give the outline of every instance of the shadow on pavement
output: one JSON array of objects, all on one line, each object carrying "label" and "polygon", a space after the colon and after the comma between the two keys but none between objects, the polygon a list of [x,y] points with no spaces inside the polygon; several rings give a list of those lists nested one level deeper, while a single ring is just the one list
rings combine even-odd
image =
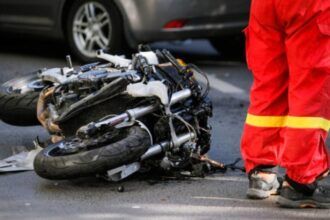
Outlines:
[{"label": "shadow on pavement", "polygon": [[[16,54],[53,59],[65,59],[65,56],[71,54],[69,47],[64,40],[56,39],[50,39],[31,36],[17,35],[10,36],[0,36],[0,53]],[[224,54],[218,53],[211,45],[207,40],[187,40],[185,41],[180,41],[160,42],[152,43],[151,45],[153,49],[167,49],[171,51],[176,57],[182,57],[186,60],[190,62],[198,62],[202,60],[207,61],[224,61],[245,62],[245,58],[239,55],[243,53],[238,52],[236,57],[228,57]],[[134,53],[134,50],[130,51]],[[128,51],[124,51],[125,53]]]}]

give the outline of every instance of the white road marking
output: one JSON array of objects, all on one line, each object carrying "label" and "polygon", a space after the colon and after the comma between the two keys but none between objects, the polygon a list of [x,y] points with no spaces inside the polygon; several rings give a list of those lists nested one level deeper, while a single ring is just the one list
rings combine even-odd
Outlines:
[{"label": "white road marking", "polygon": [[245,199],[231,198],[219,197],[215,197],[199,196],[194,196],[191,198],[196,199],[212,200],[232,201],[235,202],[246,202],[251,203],[251,200]]},{"label": "white road marking", "polygon": [[[219,79],[213,74],[207,74],[210,84],[210,85],[212,88],[224,93],[237,94],[242,94],[246,92],[242,89],[229,83]],[[205,78],[201,75],[199,74],[195,74],[196,79],[199,81],[205,82]]]},{"label": "white road marking", "polygon": [[133,208],[131,209],[140,209],[142,207],[135,205],[131,207]]}]

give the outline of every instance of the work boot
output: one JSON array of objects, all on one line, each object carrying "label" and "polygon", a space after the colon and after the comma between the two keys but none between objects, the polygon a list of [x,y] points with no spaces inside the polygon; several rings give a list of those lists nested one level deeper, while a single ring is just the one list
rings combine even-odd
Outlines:
[{"label": "work boot", "polygon": [[323,188],[325,187],[320,186],[316,183],[305,185],[295,183],[291,184],[287,181],[285,181],[280,191],[280,195],[277,202],[281,207],[292,208],[325,208],[330,209],[330,193],[329,189]]},{"label": "work boot", "polygon": [[259,171],[253,171],[249,176],[249,188],[247,191],[247,197],[251,199],[265,199],[272,195],[278,194],[278,189],[280,188],[280,184],[278,180],[277,176],[275,173]]}]

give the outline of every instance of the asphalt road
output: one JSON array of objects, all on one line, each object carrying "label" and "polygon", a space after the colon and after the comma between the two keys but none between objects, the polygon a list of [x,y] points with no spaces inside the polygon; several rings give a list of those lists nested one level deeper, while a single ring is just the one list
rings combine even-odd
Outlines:
[{"label": "asphalt road", "polygon": [[[88,178],[71,181],[51,181],[40,178],[33,172],[24,172],[0,174],[0,219],[29,219],[33,220],[54,219],[146,219],[251,219],[329,219],[330,211],[326,210],[295,210],[278,208],[275,203],[276,197],[272,197],[264,201],[253,201],[246,199],[245,194],[248,182],[246,176],[239,171],[230,171],[224,174],[218,174],[202,178],[197,178],[181,181],[176,180],[156,181],[150,181],[151,177],[145,178],[138,176],[119,183],[108,182],[95,178]],[[156,47],[170,47],[177,55],[186,60],[192,61],[208,73],[211,83],[211,88],[210,96],[214,104],[214,116],[211,123],[213,127],[212,148],[210,152],[211,158],[227,163],[233,162],[236,158],[240,157],[239,148],[240,137],[248,103],[248,91],[252,79],[243,61],[226,62],[204,41],[168,44],[157,44]],[[24,73],[44,67],[55,67],[65,65],[65,56],[67,52],[63,44],[59,43],[35,40],[20,42],[8,40],[1,40],[0,49],[0,83]],[[0,159],[9,156],[15,148],[22,146],[31,146],[35,137],[47,138],[47,133],[40,127],[15,127],[0,122]],[[117,188],[122,185],[126,188],[124,193],[117,192]]]}]

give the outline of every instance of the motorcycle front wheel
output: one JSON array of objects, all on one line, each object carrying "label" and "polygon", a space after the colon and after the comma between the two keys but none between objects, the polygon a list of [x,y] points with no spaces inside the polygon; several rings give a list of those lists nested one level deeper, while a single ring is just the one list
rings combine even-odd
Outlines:
[{"label": "motorcycle front wheel", "polygon": [[97,139],[83,140],[77,137],[66,138],[65,140],[51,145],[42,150],[36,157],[34,161],[34,168],[36,173],[40,176],[47,179],[58,180],[69,179],[88,176],[105,173],[106,171],[131,162],[137,161],[143,153],[145,153],[151,143],[148,132],[138,126],[134,126],[120,130],[118,135],[105,134]]}]

